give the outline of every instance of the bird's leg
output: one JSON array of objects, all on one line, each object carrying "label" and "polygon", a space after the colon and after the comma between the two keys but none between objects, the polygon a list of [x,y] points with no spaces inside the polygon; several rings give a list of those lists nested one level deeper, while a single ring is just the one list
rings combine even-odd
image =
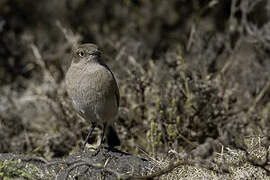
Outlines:
[{"label": "bird's leg", "polygon": [[101,146],[104,142],[104,137],[107,125],[106,123],[103,124],[103,128],[102,135],[100,144]]},{"label": "bird's leg", "polygon": [[93,156],[96,156],[100,151],[100,150],[103,146],[105,133],[107,125],[108,124],[104,123],[103,126],[101,140],[99,145],[93,154]]},{"label": "bird's leg", "polygon": [[83,144],[81,147],[81,151],[84,151],[84,149],[86,145],[86,144],[88,141],[90,137],[96,126],[96,124],[94,123],[92,123],[92,126]]}]

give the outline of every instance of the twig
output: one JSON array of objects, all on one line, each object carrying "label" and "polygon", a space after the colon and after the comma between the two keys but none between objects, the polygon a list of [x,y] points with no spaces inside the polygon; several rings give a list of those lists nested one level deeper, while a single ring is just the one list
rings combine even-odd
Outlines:
[{"label": "twig", "polygon": [[156,172],[148,175],[142,176],[126,176],[120,177],[123,179],[152,179],[158,177],[159,177],[172,171],[176,168],[182,165],[192,165],[192,163],[191,162],[183,161],[177,161],[176,163],[172,163],[167,166],[167,167]]},{"label": "twig", "polygon": [[268,90],[270,86],[270,82],[268,81],[267,83],[261,91],[257,96],[254,101],[252,105],[249,109],[249,113],[252,113],[255,109],[260,100],[261,100]]},{"label": "twig", "polygon": [[187,45],[187,51],[189,51],[191,47],[193,42],[194,42],[194,36],[196,29],[195,24],[192,24],[190,33]]},{"label": "twig", "polygon": [[112,168],[107,168],[103,166],[100,164],[91,164],[88,162],[79,162],[81,163],[77,163],[68,168],[67,171],[64,176],[64,179],[67,179],[71,171],[76,168],[80,166],[86,166],[95,168],[99,169],[103,169],[101,170],[106,171],[115,175],[118,177],[122,176],[117,172],[111,169]]},{"label": "twig", "polygon": [[48,164],[49,162],[45,159],[42,157],[27,157],[20,160],[28,162],[31,161],[39,161],[43,163]]},{"label": "twig", "polygon": [[66,27],[65,29],[59,20],[57,22],[56,20],[56,25],[61,31],[68,42],[69,44],[73,45],[77,45],[78,43],[82,38],[79,34],[74,34],[71,30],[67,30]]},{"label": "twig", "polygon": [[56,82],[51,73],[47,68],[45,63],[38,49],[35,44],[30,44],[30,46],[37,61],[38,65],[40,65],[41,68],[44,74],[44,77],[51,82],[55,84]]}]

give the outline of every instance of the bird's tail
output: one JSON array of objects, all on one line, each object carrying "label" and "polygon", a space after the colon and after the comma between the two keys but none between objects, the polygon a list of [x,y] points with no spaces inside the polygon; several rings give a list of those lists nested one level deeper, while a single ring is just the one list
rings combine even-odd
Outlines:
[{"label": "bird's tail", "polygon": [[115,130],[112,125],[109,125],[106,131],[106,137],[105,141],[106,140],[109,147],[121,146],[120,145],[121,143],[119,138]]}]

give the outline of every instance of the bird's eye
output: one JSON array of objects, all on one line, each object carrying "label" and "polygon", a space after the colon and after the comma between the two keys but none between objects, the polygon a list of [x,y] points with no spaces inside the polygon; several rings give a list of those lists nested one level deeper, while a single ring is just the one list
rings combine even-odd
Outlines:
[{"label": "bird's eye", "polygon": [[81,50],[81,51],[78,52],[78,54],[80,57],[84,57],[85,56],[85,52]]}]

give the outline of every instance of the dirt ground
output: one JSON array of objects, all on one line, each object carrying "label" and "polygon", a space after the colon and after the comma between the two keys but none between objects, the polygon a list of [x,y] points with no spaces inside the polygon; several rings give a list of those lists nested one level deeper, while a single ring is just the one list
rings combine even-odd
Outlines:
[{"label": "dirt ground", "polygon": [[[106,56],[105,60],[115,74],[120,90],[120,103],[119,116],[115,124],[116,129],[121,141],[121,146],[116,149],[147,159],[153,163],[153,168],[161,170],[170,166],[171,162],[181,161],[180,165],[160,174],[161,179],[269,179],[270,163],[270,53],[270,2],[266,0],[172,0],[168,1],[124,0],[115,1],[69,0],[39,1],[0,0],[0,155],[7,153],[38,156],[47,160],[64,159],[77,152],[91,125],[78,116],[73,109],[65,88],[64,77],[71,60],[70,53],[73,46],[80,43],[90,42],[97,44]],[[12,174],[4,161],[0,161],[0,178],[19,178],[19,174]],[[88,144],[98,143],[101,132],[98,128]],[[149,170],[149,174],[154,172]]]}]

